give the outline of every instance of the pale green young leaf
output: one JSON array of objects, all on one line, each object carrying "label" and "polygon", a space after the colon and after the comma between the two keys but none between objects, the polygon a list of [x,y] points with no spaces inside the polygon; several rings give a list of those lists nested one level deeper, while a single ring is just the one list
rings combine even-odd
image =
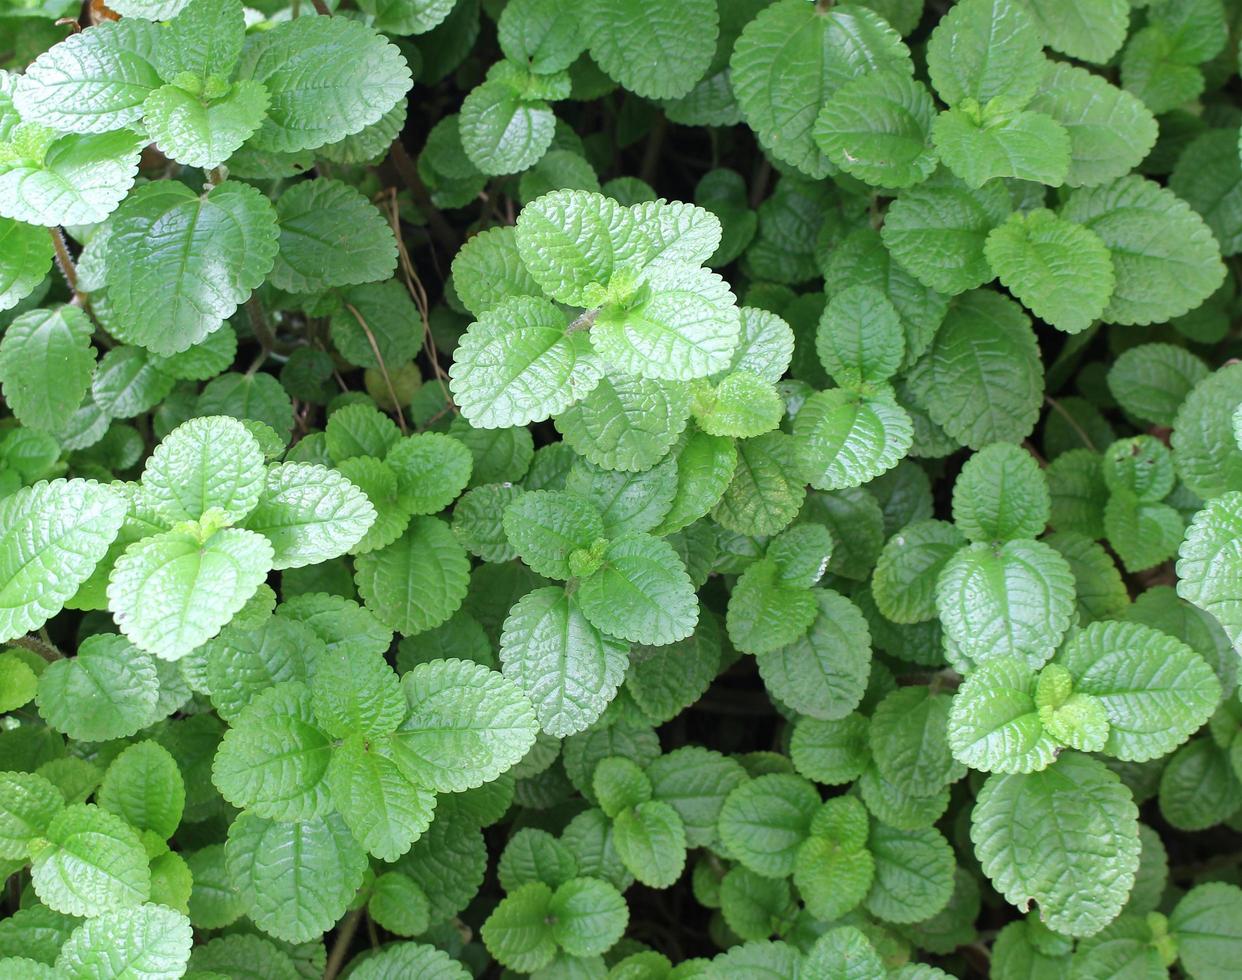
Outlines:
[{"label": "pale green young leaf", "polygon": [[1171,441],[1176,469],[1188,489],[1207,501],[1228,492],[1242,489],[1242,447],[1233,436],[1233,416],[1242,401],[1242,364],[1228,364],[1198,382],[1182,402],[1174,418]]},{"label": "pale green young leaf", "polygon": [[[157,534],[129,547],[117,562],[108,581],[108,606],[122,632],[137,646],[167,660],[178,660],[218,633],[246,603],[266,577],[275,553],[263,536],[241,529],[222,529],[204,541],[190,531],[175,530]],[[153,594],[160,596],[158,604],[150,601]]]},{"label": "pale green young leaf", "polygon": [[278,229],[274,207],[257,189],[234,181],[220,184],[201,197],[179,182],[152,182],[129,197],[113,221],[107,245],[109,258],[108,301],[124,339],[162,355],[172,355],[202,341],[236,311],[271,269],[277,250]]},{"label": "pale green young leaf", "polygon": [[264,485],[254,509],[245,517],[245,526],[267,538],[274,550],[273,569],[294,568],[317,564],[346,554],[359,543],[375,522],[376,510],[364,493],[338,472],[322,465],[307,463],[284,463],[268,467]]},{"label": "pale green young leaf", "polygon": [[72,933],[61,949],[56,961],[58,975],[76,978],[126,976],[153,980],[184,975],[193,943],[193,929],[186,915],[160,904],[144,904],[137,908],[109,911],[87,920]]},{"label": "pale green young leaf", "polygon": [[1158,425],[1172,428],[1179,408],[1191,391],[1210,374],[1203,360],[1187,349],[1166,343],[1146,343],[1127,349],[1109,367],[1107,379],[1109,391],[1121,406],[1130,414]]},{"label": "pale green young leaf", "polygon": [[503,520],[506,537],[525,563],[538,574],[563,580],[576,576],[575,567],[570,563],[574,553],[589,550],[605,535],[605,527],[599,511],[589,499],[571,492],[538,490],[525,492],[505,508]]},{"label": "pale green young leaf", "polygon": [[240,522],[253,510],[263,491],[265,475],[262,452],[256,440],[241,422],[226,416],[194,418],[177,427],[155,449],[145,466],[141,483],[144,495],[168,521],[198,521],[212,509],[221,512],[224,519]]},{"label": "pale green young leaf", "polygon": [[360,734],[347,737],[343,743],[332,750],[326,776],[333,803],[353,835],[371,854],[383,861],[395,861],[407,852],[431,824],[436,804],[436,795],[408,781],[394,760],[391,745],[384,739],[371,739]]},{"label": "pale green young leaf", "polygon": [[649,469],[665,456],[681,434],[690,416],[691,400],[689,387],[683,383],[617,375],[602,379],[586,397],[558,415],[554,421],[566,444],[592,463],[607,469],[638,471]]},{"label": "pale green young leaf", "polygon": [[335,143],[376,122],[405,96],[411,85],[411,74],[405,59],[394,45],[359,21],[346,18],[309,16],[277,24],[270,30],[258,34],[244,50],[238,72],[240,78],[256,80],[266,86],[271,100],[266,119],[252,140],[257,149],[286,153]]},{"label": "pale green young leaf", "polygon": [[538,970],[552,962],[558,952],[550,921],[553,890],[540,880],[525,884],[501,900],[483,924],[480,934],[488,951],[500,963],[511,969],[529,973]]},{"label": "pale green young leaf", "polygon": [[441,660],[418,665],[403,676],[401,685],[410,712],[393,736],[393,757],[399,769],[414,783],[437,792],[461,792],[489,782],[518,762],[533,745],[538,726],[533,706],[515,683],[494,670],[463,660]]},{"label": "pale green young leaf", "polygon": [[699,606],[693,585],[680,558],[666,541],[643,533],[635,533],[610,541],[602,551],[599,569],[581,580],[577,594],[581,610],[588,621],[605,633],[633,642],[656,646],[681,640],[691,634],[699,618]]},{"label": "pale green young leaf", "polygon": [[928,70],[933,86],[945,102],[954,107],[969,98],[982,105],[999,96],[1017,107],[1027,104],[1039,89],[1048,62],[1043,55],[1040,32],[1026,5],[1018,0],[963,0],[942,17],[928,42],[927,57]]},{"label": "pale green young leaf", "polygon": [[130,736],[158,719],[159,680],[154,661],[150,654],[137,649],[123,637],[112,634],[96,634],[82,642],[75,657],[51,663],[40,677],[37,703],[41,714],[51,727],[82,741],[103,741]]},{"label": "pale green young leaf", "polygon": [[400,691],[398,676],[383,658],[383,650],[373,648],[362,650],[340,645],[331,647],[317,659],[311,690],[311,705],[316,723],[335,738],[344,738],[354,734],[375,738],[392,732],[405,717],[405,703]]},{"label": "pale green young leaf", "polygon": [[44,279],[51,267],[53,248],[51,237],[37,227],[6,217],[0,217],[0,310],[10,309],[35,290]]},{"label": "pale green young leaf", "polygon": [[685,95],[706,72],[714,54],[719,27],[716,7],[707,0],[691,0],[672,6],[653,0],[622,0],[616,3],[591,0],[577,13],[589,43],[591,56],[604,72],[627,89],[644,98],[665,99]]},{"label": "pale green young leaf", "polygon": [[1205,221],[1174,193],[1140,176],[1130,175],[1106,184],[1076,191],[1061,210],[1061,216],[1094,232],[1108,248],[1112,257],[1116,283],[1114,293],[1102,317],[1106,322],[1137,325],[1164,322],[1197,307],[1222,284],[1224,273],[1219,247]]},{"label": "pale green young leaf", "polygon": [[45,837],[52,820],[65,806],[65,799],[57,787],[45,777],[34,773],[12,771],[0,773],[0,856],[7,861],[26,861],[31,842]]},{"label": "pale green young leaf", "polygon": [[711,436],[739,438],[753,438],[776,429],[785,413],[786,405],[779,392],[772,384],[747,370],[734,370],[713,386],[701,382],[695,387],[692,413],[699,429]]},{"label": "pale green young leaf", "polygon": [[939,157],[946,167],[970,187],[978,188],[998,177],[1033,181],[1051,186],[1061,186],[1069,168],[1071,148],[1068,132],[1052,118],[1036,111],[1009,112],[978,108],[970,102],[941,113],[932,127],[932,139]]},{"label": "pale green young leaf", "polygon": [[121,752],[108,767],[97,794],[97,802],[101,808],[116,814],[140,831],[151,831],[163,839],[169,839],[180,824],[185,801],[185,788],[182,774],[175,759],[164,747],[153,741],[143,741],[132,744]]},{"label": "pale green young leaf", "polygon": [[144,140],[129,129],[95,134],[67,134],[58,138],[49,130],[44,130],[48,140],[40,146],[38,154],[26,157],[15,156],[0,164],[0,216],[31,224],[48,226],[96,223],[102,221],[115,210],[134,184]]},{"label": "pale green young leaf", "polygon": [[838,90],[854,79],[887,69],[909,75],[913,71],[908,50],[896,31],[876,13],[859,4],[822,9],[794,0],[782,0],[762,10],[741,32],[731,58],[731,82],[741,113],[767,149],[779,160],[816,179],[827,176],[833,165],[813,139],[816,116]]},{"label": "pale green young leaf", "polygon": [[159,28],[148,22],[128,20],[107,22],[72,35],[42,54],[21,76],[12,99],[22,117],[66,133],[101,133],[122,128],[141,119],[144,98],[162,83],[153,63],[160,36]]},{"label": "pale green young leaf", "polygon": [[947,641],[954,643],[957,653],[969,662],[981,663],[993,657],[1007,655],[1023,657],[1032,668],[1037,668],[1051,658],[1075,614],[1073,576],[1068,564],[1054,549],[1038,541],[1014,540],[997,547],[977,543],[962,549],[945,565],[938,579],[936,603]]},{"label": "pale green young leaf", "polygon": [[909,416],[888,393],[870,394],[842,389],[832,389],[811,395],[794,418],[793,444],[801,476],[818,490],[833,490],[861,486],[895,466],[908,453],[913,437],[913,427]]},{"label": "pale green young leaf", "polygon": [[897,310],[885,294],[873,286],[859,285],[837,292],[825,307],[816,330],[816,350],[823,367],[840,386],[855,387],[887,381],[902,364],[905,352],[905,338]]},{"label": "pale green young leaf", "polygon": [[1047,479],[1033,456],[1025,450],[1008,443],[995,443],[984,448],[966,461],[954,484],[952,504],[954,524],[973,542],[992,542],[1039,537],[1049,521],[1050,503]]},{"label": "pale green young leaf", "polygon": [[613,843],[625,867],[642,883],[652,888],[667,888],[676,882],[684,869],[686,857],[685,828],[676,810],[670,804],[657,800],[650,800],[616,814],[613,824]]},{"label": "pale green young leaf", "polygon": [[[343,915],[362,882],[367,869],[366,853],[353,837],[340,816],[333,814],[296,823],[278,822],[243,812],[230,824],[225,851],[229,880],[245,901],[249,919],[265,933],[290,944],[316,940]],[[306,888],[306,882],[314,882],[314,888]]]},{"label": "pale green young leaf", "polygon": [[813,133],[815,141],[837,168],[871,185],[888,188],[902,188],[915,185],[929,177],[936,167],[936,156],[931,144],[931,129],[936,110],[932,97],[923,84],[902,71],[889,69],[861,76],[840,88],[818,113]]},{"label": "pale green young leaf", "polygon": [[271,281],[282,289],[301,293],[386,279],[393,273],[397,262],[397,247],[391,227],[375,206],[360,191],[340,181],[321,178],[296,183],[286,189],[276,201],[276,213],[280,228],[279,249],[271,274]]},{"label": "pale green young leaf", "polygon": [[144,124],[151,139],[167,157],[188,166],[210,169],[226,162],[261,125],[269,104],[267,92],[261,84],[253,81],[238,81],[232,85],[227,94],[204,105],[204,100],[172,84],[164,85],[150,94],[143,105]]},{"label": "pale green young leaf", "polygon": [[74,804],[63,809],[51,822],[43,836],[43,844],[35,844],[31,872],[32,884],[40,900],[53,910],[71,915],[95,916],[118,909],[130,910],[146,901],[150,893],[151,880],[147,857],[137,831],[120,818],[92,804]]},{"label": "pale green young leaf", "polygon": [[468,588],[470,568],[468,556],[446,523],[434,517],[415,517],[403,534],[389,545],[359,556],[355,562],[355,581],[366,606],[387,627],[408,636],[423,632],[443,623],[460,607]]},{"label": "pale green young leaf", "polygon": [[997,889],[1023,912],[1036,902],[1042,920],[1058,932],[1073,936],[1089,936],[1099,931],[1118,914],[1129,895],[1139,861],[1137,810],[1127,788],[1101,762],[1076,753],[1063,753],[1053,765],[1039,773],[992,775],[982,789],[973,813],[971,836],[984,871]]},{"label": "pale green young leaf", "polygon": [[603,371],[586,332],[568,332],[566,316],[544,299],[522,296],[505,299],[471,324],[458,347],[450,373],[450,388],[465,417],[480,428],[503,428],[543,420],[562,411],[591,392],[599,381]]},{"label": "pale green young leaf", "polygon": [[555,130],[555,117],[547,102],[528,97],[505,78],[491,77],[468,94],[462,103],[459,123],[462,146],[470,160],[485,174],[502,175],[522,172],[537,163],[551,145]]},{"label": "pale green young leaf", "polygon": [[62,306],[52,310],[33,310],[19,316],[8,325],[0,342],[0,379],[6,404],[24,426],[54,432],[65,429],[91,385],[96,355],[91,343],[94,328],[84,312],[75,306]]},{"label": "pale green young leaf", "polygon": [[953,698],[948,728],[948,741],[956,760],[972,768],[989,772],[1023,773],[1044,769],[1056,759],[1059,749],[1057,742],[1044,731],[1035,702],[1036,673],[1021,657],[1002,656],[987,660],[972,671]]},{"label": "pale green young leaf", "polygon": [[125,502],[116,492],[93,482],[75,479],[40,483],[19,490],[0,501],[0,627],[0,639],[9,640],[36,629],[61,610],[104,557],[125,520]]},{"label": "pale green young leaf", "polygon": [[1048,209],[1037,209],[1023,214],[1016,214],[989,234],[985,247],[985,255],[1001,282],[1034,313],[1046,322],[1068,333],[1080,333],[1105,311],[1114,285],[1113,265],[1109,250],[1095,233],[1058,217]]},{"label": "pale green young leaf", "polygon": [[506,618],[500,640],[500,654],[504,675],[516,683],[533,704],[542,730],[553,736],[564,737],[586,729],[597,720],[614,696],[626,673],[629,645],[600,631],[584,616],[577,597],[556,586],[532,591],[517,602]]},{"label": "pale green young leaf", "polygon": [[252,700],[231,722],[231,726],[221,742],[212,767],[212,780],[227,801],[259,816],[284,821],[306,820],[323,813],[329,796],[325,777],[332,751],[331,738],[317,726],[311,706],[311,693],[305,685],[293,681],[271,687]]},{"label": "pale green young leaf", "polygon": [[718,829],[722,842],[742,865],[766,877],[785,877],[793,873],[799,847],[809,834],[812,821],[821,804],[819,794],[808,780],[791,774],[779,773],[762,775],[743,783],[732,791],[726,799],[720,814]]}]

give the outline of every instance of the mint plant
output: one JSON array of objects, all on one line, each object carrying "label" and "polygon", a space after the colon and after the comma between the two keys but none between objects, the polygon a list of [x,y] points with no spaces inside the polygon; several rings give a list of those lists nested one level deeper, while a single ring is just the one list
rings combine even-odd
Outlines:
[{"label": "mint plant", "polygon": [[0,5],[0,823],[0,980],[251,977],[907,980],[1236,976],[1242,951],[1242,359],[1236,255],[1242,254],[1240,0],[258,0],[18,0]]}]

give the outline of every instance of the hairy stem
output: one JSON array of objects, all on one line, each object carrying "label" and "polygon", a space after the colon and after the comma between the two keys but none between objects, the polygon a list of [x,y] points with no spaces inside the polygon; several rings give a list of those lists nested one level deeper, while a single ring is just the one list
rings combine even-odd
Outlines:
[{"label": "hairy stem", "polygon": [[346,307],[355,318],[366,336],[369,345],[375,357],[379,370],[387,388],[395,409],[400,430],[403,434],[408,436],[409,432],[400,403],[393,385],[384,360],[379,350],[373,334],[362,315],[354,305],[346,303]]},{"label": "hairy stem", "polygon": [[52,226],[48,230],[54,245],[57,263],[67,283],[75,298],[78,298],[78,279],[76,265],[69,251],[62,231],[59,226]]},{"label": "hairy stem", "polygon": [[326,963],[323,980],[335,980],[343,966],[352,941],[360,923],[363,913],[363,908],[358,908],[349,913],[342,921],[338,927],[335,939],[330,953]]},{"label": "hairy stem", "polygon": [[7,640],[8,644],[34,652],[48,662],[64,659],[64,655],[55,645],[30,635],[25,635]]}]

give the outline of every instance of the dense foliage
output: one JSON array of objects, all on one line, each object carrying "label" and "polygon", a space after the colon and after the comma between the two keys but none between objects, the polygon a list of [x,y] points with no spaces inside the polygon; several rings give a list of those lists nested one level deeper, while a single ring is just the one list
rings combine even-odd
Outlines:
[{"label": "dense foliage", "polygon": [[1232,978],[1242,969],[1242,341],[1236,255],[1242,252],[1241,0],[261,0],[0,0],[0,872],[0,980],[214,978],[761,980]]}]

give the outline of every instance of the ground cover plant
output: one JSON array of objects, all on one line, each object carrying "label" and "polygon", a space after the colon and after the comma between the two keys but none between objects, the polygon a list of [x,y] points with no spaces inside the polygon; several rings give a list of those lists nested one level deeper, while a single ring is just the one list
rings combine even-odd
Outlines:
[{"label": "ground cover plant", "polygon": [[255,0],[0,1],[0,315],[0,980],[163,978],[762,980],[1233,978],[1242,970],[1242,355],[1237,278],[1242,232],[1241,0]]}]

